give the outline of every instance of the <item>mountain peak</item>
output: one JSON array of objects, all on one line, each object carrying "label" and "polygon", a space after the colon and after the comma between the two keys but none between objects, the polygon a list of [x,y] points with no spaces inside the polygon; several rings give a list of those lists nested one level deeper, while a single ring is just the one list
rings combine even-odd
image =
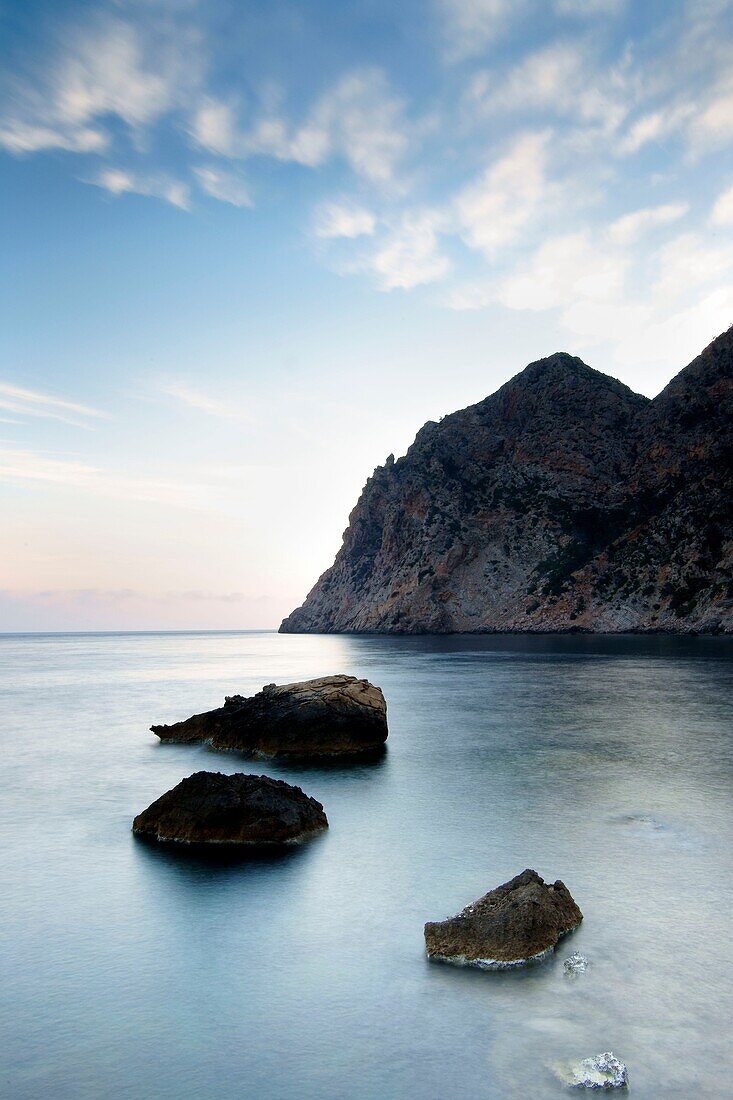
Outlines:
[{"label": "mountain peak", "polygon": [[602,388],[634,399],[642,403],[647,403],[646,399],[612,376],[592,368],[580,358],[563,351],[559,351],[536,361],[532,362],[510,380],[507,386],[562,386],[569,389],[578,385]]},{"label": "mountain peak", "polygon": [[733,633],[733,527],[731,522],[733,430],[733,329],[721,335],[652,402],[564,351],[533,362],[485,400],[424,426],[405,456],[369,479],[354,510],[335,562],[281,627],[284,632],[353,631],[399,633],[586,630],[597,631],[659,630]]}]

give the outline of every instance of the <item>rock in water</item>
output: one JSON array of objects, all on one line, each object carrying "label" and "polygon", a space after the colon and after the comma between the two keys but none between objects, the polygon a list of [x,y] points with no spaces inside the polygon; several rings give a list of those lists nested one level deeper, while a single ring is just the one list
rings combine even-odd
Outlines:
[{"label": "rock in water", "polygon": [[573,975],[585,972],[588,967],[588,960],[585,956],[578,952],[574,952],[571,956],[566,959],[563,964],[565,973],[569,975]]},{"label": "rock in water", "polygon": [[573,930],[582,920],[582,913],[561,880],[549,885],[533,870],[527,869],[513,879],[491,891],[457,915],[444,921],[426,923],[424,931],[427,951],[429,958],[462,966],[467,965],[489,970],[513,968],[537,961],[552,952],[561,936]]},{"label": "rock in water", "polygon": [[238,774],[229,775],[202,771],[192,775],[164,794],[134,819],[132,829],[136,835],[164,842],[173,841],[187,844],[258,845],[278,845],[298,843],[327,828],[328,822],[321,804],[297,787],[265,776]]},{"label": "rock in water", "polygon": [[628,1074],[626,1065],[614,1056],[612,1052],[606,1052],[565,1067],[558,1067],[557,1072],[558,1077],[567,1085],[574,1088],[605,1089],[613,1089],[624,1088],[628,1085]]},{"label": "rock in water", "polygon": [[364,755],[381,750],[388,735],[385,700],[381,690],[366,680],[344,675],[337,675],[286,685],[269,685],[252,697],[233,696],[226,698],[224,706],[171,725],[154,725],[150,729],[164,741],[187,742],[207,741],[214,749],[235,750],[258,756],[327,756],[336,757]]}]

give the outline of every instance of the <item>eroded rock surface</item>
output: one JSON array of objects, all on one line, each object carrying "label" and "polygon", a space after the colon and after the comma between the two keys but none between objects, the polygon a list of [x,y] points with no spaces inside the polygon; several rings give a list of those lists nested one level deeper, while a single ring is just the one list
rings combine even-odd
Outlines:
[{"label": "eroded rock surface", "polygon": [[506,969],[538,961],[554,949],[560,937],[575,928],[582,920],[582,913],[564,884],[559,880],[552,884],[547,883],[533,870],[527,870],[466,907],[456,916],[440,922],[427,922],[424,930],[427,953],[430,958],[458,965],[469,965],[484,969]]},{"label": "eroded rock surface", "polygon": [[264,776],[237,774],[231,775],[202,771],[190,776],[160,797],[134,819],[132,830],[137,835],[159,841],[192,844],[243,845],[253,846],[294,844],[304,840],[328,827],[328,822],[321,804],[298,787]]},{"label": "eroded rock surface", "polygon": [[652,401],[563,352],[533,363],[480,403],[423,426],[405,456],[375,469],[351,514],[340,552],[305,599],[280,625],[283,632],[376,632],[391,633],[599,631],[733,632],[733,328],[720,335]]},{"label": "eroded rock surface", "polygon": [[164,741],[189,742],[208,742],[214,749],[235,750],[258,756],[341,757],[365,755],[381,750],[388,735],[385,700],[381,690],[366,680],[344,675],[335,675],[287,685],[269,685],[252,697],[233,696],[226,699],[224,706],[171,725],[154,725],[150,729]]}]

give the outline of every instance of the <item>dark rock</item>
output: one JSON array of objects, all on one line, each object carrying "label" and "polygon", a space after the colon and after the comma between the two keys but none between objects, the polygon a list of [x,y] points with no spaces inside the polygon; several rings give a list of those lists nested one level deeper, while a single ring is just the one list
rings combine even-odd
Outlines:
[{"label": "dark rock", "polygon": [[271,684],[252,697],[233,696],[226,699],[223,707],[171,725],[154,725],[150,729],[164,741],[189,742],[207,741],[214,749],[242,751],[255,756],[331,757],[360,756],[381,750],[387,737],[386,705],[382,691],[365,680],[343,675],[337,675],[303,682],[278,686]]},{"label": "dark rock", "polygon": [[533,363],[486,400],[422,428],[406,455],[375,470],[351,515],[337,559],[279,629],[288,633],[366,632],[393,633],[597,631],[733,632],[733,329],[721,334],[652,401],[563,352]]},{"label": "dark rock", "polygon": [[513,879],[491,891],[474,903],[465,907],[458,915],[441,922],[428,922],[424,930],[427,953],[430,958],[463,966],[467,965],[485,969],[506,969],[537,961],[553,951],[560,937],[574,929],[582,920],[582,914],[563,882],[547,883],[533,870],[527,869]]},{"label": "dark rock", "polygon": [[137,835],[163,842],[172,841],[188,844],[257,845],[280,845],[297,843],[327,828],[328,824],[322,805],[299,788],[265,776],[238,774],[230,775],[201,771],[190,776],[160,797],[134,819],[132,830]]}]

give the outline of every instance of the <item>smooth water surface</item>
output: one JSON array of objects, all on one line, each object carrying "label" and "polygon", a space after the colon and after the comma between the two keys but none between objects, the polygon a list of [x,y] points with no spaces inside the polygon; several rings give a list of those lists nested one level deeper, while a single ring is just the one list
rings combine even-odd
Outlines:
[{"label": "smooth water surface", "polygon": [[[733,1079],[731,938],[733,835],[733,639],[538,637],[361,638],[223,634],[5,636],[0,638],[2,762],[0,873],[1,1023],[4,1052],[0,1092],[13,1100],[199,1100],[430,1100],[563,1097],[552,1063],[612,1050],[628,1063],[634,1098],[726,1098]],[[219,705],[225,695],[337,671],[366,676],[386,692],[390,732],[386,758],[349,769],[272,766],[194,747],[160,745],[147,727]],[[322,837],[278,859],[214,862],[139,843],[129,832],[133,816],[184,776],[200,769],[267,772],[298,784],[323,802],[332,828]],[[528,866],[567,883],[586,917],[549,962],[524,972],[490,974],[427,963],[422,934],[424,920],[443,918]],[[590,969],[573,980],[563,976],[562,960],[576,948],[589,956]]]}]

